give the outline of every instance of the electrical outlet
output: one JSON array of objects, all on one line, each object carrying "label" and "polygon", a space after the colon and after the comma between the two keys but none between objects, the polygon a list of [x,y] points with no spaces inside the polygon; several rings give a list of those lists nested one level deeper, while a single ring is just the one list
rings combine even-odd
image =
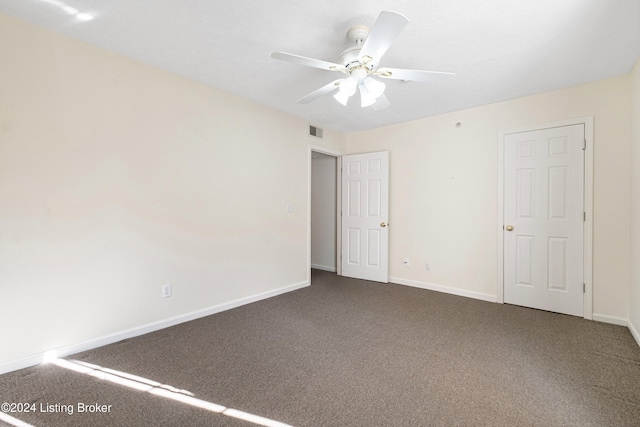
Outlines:
[{"label": "electrical outlet", "polygon": [[430,265],[427,261],[426,263],[425,261],[424,266],[425,271],[430,271]]},{"label": "electrical outlet", "polygon": [[404,258],[403,263],[404,265],[408,267],[409,265],[410,267],[410,260],[408,258]]},{"label": "electrical outlet", "polygon": [[171,283],[166,283],[168,284],[164,284],[162,288],[162,296],[163,298],[167,298],[172,296],[172,287]]}]

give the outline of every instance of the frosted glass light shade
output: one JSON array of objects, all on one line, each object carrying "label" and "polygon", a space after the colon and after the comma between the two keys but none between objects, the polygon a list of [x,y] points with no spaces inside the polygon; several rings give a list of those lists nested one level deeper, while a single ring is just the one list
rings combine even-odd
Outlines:
[{"label": "frosted glass light shade", "polygon": [[361,107],[366,107],[370,106],[376,102],[376,98],[372,96],[370,92],[366,87],[364,84],[360,84],[359,86],[361,98]]},{"label": "frosted glass light shade", "polygon": [[339,91],[333,96],[337,101],[346,106],[349,98],[355,93],[358,83],[358,79],[354,76],[350,76],[349,78],[345,79],[341,82],[339,86]]},{"label": "frosted glass light shade", "polygon": [[384,92],[385,88],[385,84],[381,82],[370,77],[367,77],[364,81],[364,85],[367,89],[370,95],[375,99],[379,98]]},{"label": "frosted glass light shade", "polygon": [[345,106],[346,106],[348,101],[350,97],[346,91],[339,90],[334,96],[335,99],[340,103]]},{"label": "frosted glass light shade", "polygon": [[358,85],[358,79],[354,76],[350,76],[350,77],[344,80],[340,83],[339,88],[341,92],[346,92],[349,97],[353,95],[355,93],[357,85]]}]

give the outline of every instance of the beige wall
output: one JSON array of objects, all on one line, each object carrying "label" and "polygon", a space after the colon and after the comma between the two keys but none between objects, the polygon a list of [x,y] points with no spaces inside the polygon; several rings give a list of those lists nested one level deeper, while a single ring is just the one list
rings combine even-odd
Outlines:
[{"label": "beige wall", "polygon": [[[54,348],[67,346],[243,298],[307,282],[307,267],[308,125],[304,121],[7,16],[0,14],[0,279],[0,322],[3,326],[0,365]],[[346,151],[346,135],[325,129],[324,140],[313,139],[313,144]],[[161,286],[169,281],[173,286],[173,297],[161,299]],[[295,212],[285,212],[286,203],[293,203]]]},{"label": "beige wall", "polygon": [[632,179],[631,186],[631,228],[630,237],[631,241],[630,304],[629,313],[630,327],[637,341],[640,345],[640,58],[636,63],[631,75],[632,83],[632,134],[631,157],[631,175]]},{"label": "beige wall", "polygon": [[[350,135],[349,153],[390,150],[390,275],[395,279],[448,287],[459,293],[490,299],[497,296],[497,140],[499,131],[594,115],[594,225],[593,314],[618,319],[628,319],[629,269],[630,120],[631,101],[629,95],[631,80],[629,75],[570,88],[423,119],[398,125]],[[412,261],[410,267],[403,266],[402,260],[406,257]],[[430,262],[431,272],[424,271],[424,261]]]}]

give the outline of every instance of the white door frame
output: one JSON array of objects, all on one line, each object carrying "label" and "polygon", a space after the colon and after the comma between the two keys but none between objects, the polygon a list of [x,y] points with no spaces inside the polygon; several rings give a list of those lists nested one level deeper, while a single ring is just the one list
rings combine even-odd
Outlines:
[{"label": "white door frame", "polygon": [[312,152],[316,152],[334,157],[336,158],[336,180],[337,185],[336,194],[336,260],[336,271],[337,275],[342,275],[341,258],[341,192],[341,171],[342,157],[347,153],[337,150],[335,150],[320,146],[308,144],[308,191],[307,210],[308,214],[307,219],[307,282],[311,284],[311,184]]},{"label": "white door frame", "polygon": [[586,214],[583,231],[584,231],[583,274],[585,286],[584,299],[584,318],[591,320],[593,316],[593,285],[592,281],[593,263],[593,131],[593,116],[579,118],[501,131],[498,132],[498,219],[497,223],[498,249],[498,272],[497,303],[504,303],[504,232],[503,228],[504,224],[504,140],[506,135],[511,134],[572,125],[584,124],[584,135],[586,143],[584,178],[584,207]]}]

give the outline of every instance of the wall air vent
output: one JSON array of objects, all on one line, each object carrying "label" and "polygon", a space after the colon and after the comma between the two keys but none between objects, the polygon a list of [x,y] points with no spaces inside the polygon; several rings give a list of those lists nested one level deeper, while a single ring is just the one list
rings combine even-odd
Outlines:
[{"label": "wall air vent", "polygon": [[309,133],[310,135],[315,137],[322,138],[323,136],[323,129],[310,125],[309,128]]}]

